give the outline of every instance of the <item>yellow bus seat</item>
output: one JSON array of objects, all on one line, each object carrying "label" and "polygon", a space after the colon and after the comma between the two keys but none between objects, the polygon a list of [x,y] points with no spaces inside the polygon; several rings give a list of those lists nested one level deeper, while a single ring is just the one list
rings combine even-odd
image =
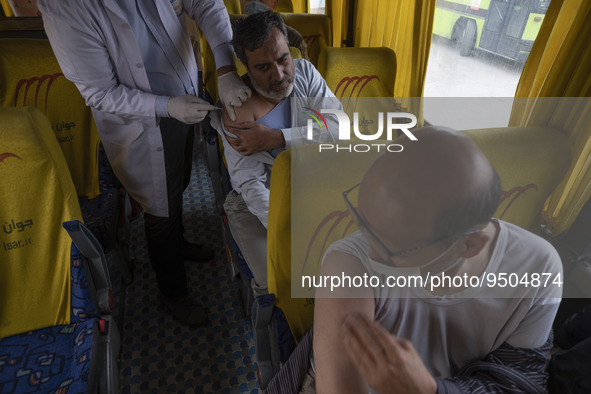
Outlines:
[{"label": "yellow bus seat", "polygon": [[33,106],[43,111],[50,120],[52,127],[66,158],[78,195],[93,198],[100,194],[98,160],[99,137],[91,113],[75,85],[64,77],[48,41],[43,39],[0,39],[0,107],[19,106]]},{"label": "yellow bus seat", "polygon": [[393,97],[397,63],[395,53],[389,48],[384,47],[374,48],[360,48],[330,47],[324,49],[320,55],[318,69],[335,95],[340,98],[367,97]]},{"label": "yellow bus seat", "polygon": [[224,0],[224,3],[228,12],[228,14],[240,14],[242,13],[240,0]]},{"label": "yellow bus seat", "polygon": [[289,13],[282,12],[281,15],[286,25],[291,27],[299,32],[302,36],[306,43],[306,50],[311,63],[318,68],[319,64],[319,58],[320,54],[324,48],[332,46],[332,36],[331,23],[328,16],[321,14]]},{"label": "yellow bus seat", "polygon": [[86,104],[75,84],[65,78],[47,39],[26,39],[9,38],[0,40],[0,107],[23,106],[30,106],[38,108],[47,116],[64,155],[77,192],[82,210],[84,222],[98,238],[107,252],[113,251],[118,255],[114,260],[120,267],[125,282],[130,283],[132,274],[133,264],[129,258],[126,245],[118,239],[118,221],[121,213],[120,188],[114,176],[105,154],[102,148],[91,110]]},{"label": "yellow bus seat", "polygon": [[294,11],[294,6],[292,0],[279,0],[277,5],[274,10],[275,12],[284,13],[293,13]]},{"label": "yellow bus seat", "polygon": [[105,257],[96,239],[80,221],[82,217],[75,188],[66,162],[49,120],[40,110],[32,107],[0,108],[0,219],[2,226],[0,233],[0,350],[4,364],[0,370],[0,386],[11,392],[53,392],[58,387],[62,390],[77,392],[97,392],[99,386],[111,393],[118,388],[118,375],[117,358],[120,346],[120,337],[112,315],[112,289]]},{"label": "yellow bus seat", "polygon": [[[396,73],[396,55],[391,49],[383,47],[377,48],[353,48],[329,47],[320,52],[318,69],[335,95],[340,99],[344,110],[352,119],[353,112],[358,112],[361,119],[366,112],[365,118],[372,119],[377,112],[393,112],[398,106],[393,98]],[[371,99],[379,97],[385,99]]]},{"label": "yellow bus seat", "polygon": [[[304,298],[292,298],[291,292],[292,282],[292,266],[301,268],[305,275],[317,274],[324,253],[330,244],[355,230],[355,224],[348,215],[342,196],[343,191],[359,182],[376,155],[371,153],[353,154],[324,152],[319,156],[316,146],[302,146],[293,148],[279,155],[274,163],[271,184],[268,229],[268,289],[275,297],[274,306],[284,313],[290,330],[296,341],[313,325],[313,290]],[[541,221],[540,214],[545,201],[561,180],[570,164],[570,150],[566,135],[557,130],[539,127],[480,129],[465,131],[479,146],[497,170],[502,180],[503,190],[501,202],[494,216],[539,234]],[[313,172],[313,176],[306,176],[301,172],[302,168]],[[292,234],[292,228],[297,229],[297,234]],[[296,209],[296,214],[292,215],[292,209]]]},{"label": "yellow bus seat", "polygon": [[[29,107],[15,108],[0,108],[0,177],[2,186],[0,190],[0,219],[2,223],[0,255],[0,275],[3,295],[0,299],[0,338],[53,325],[68,324],[70,319],[70,282],[69,269],[71,240],[66,232],[61,229],[61,223],[66,220],[82,219],[75,189],[58,143],[53,134],[50,123],[40,111]],[[40,267],[33,269],[27,264],[38,263]],[[48,256],[52,256],[52,263],[48,264]],[[24,301],[29,308],[21,308]]]}]

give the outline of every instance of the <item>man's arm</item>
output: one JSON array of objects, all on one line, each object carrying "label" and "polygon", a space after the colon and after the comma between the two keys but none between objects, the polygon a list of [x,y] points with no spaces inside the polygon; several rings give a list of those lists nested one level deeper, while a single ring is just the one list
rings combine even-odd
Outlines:
[{"label": "man's arm", "polygon": [[238,152],[243,156],[247,156],[284,146],[284,142],[280,130],[270,128],[260,123],[254,121],[256,117],[263,117],[268,111],[272,110],[273,107],[254,96],[244,102],[242,106],[235,109],[236,120],[231,120],[225,107],[222,113],[224,126],[226,130],[236,137],[228,135],[225,136],[228,143]]},{"label": "man's arm", "polygon": [[227,126],[228,131],[238,138],[227,136],[228,141],[234,149],[242,155],[247,156],[277,148],[285,147],[285,142],[282,131],[278,129],[272,129],[260,123],[251,121],[241,123],[234,126]]},{"label": "man's arm", "polygon": [[[236,71],[235,65],[234,54],[231,46],[232,30],[228,13],[223,1],[211,0],[183,0],[183,5],[189,16],[197,21],[199,27],[204,34],[212,50],[214,56],[217,69],[221,69],[221,75],[228,71]],[[225,67],[230,65],[230,68]]]},{"label": "man's arm", "polygon": [[[235,128],[229,127],[228,131],[241,137],[241,141],[233,140],[229,141],[234,148],[244,155],[252,154],[276,148],[290,148],[292,144],[292,134],[298,143],[302,143],[307,129],[305,125],[296,125],[292,128],[278,129],[271,129],[253,122],[234,124]],[[342,109],[342,105],[329,88],[320,74],[310,62],[301,59],[295,69],[295,78],[300,87],[299,95],[289,99],[301,100],[305,98],[314,98],[315,104],[310,104],[308,99],[304,105],[320,108]],[[330,133],[321,132],[316,124],[313,125],[316,134],[333,141],[338,133],[338,124],[334,116],[327,116],[326,119]],[[295,117],[292,113],[292,122]],[[292,110],[294,106],[292,102]]]},{"label": "man's arm", "polygon": [[477,360],[466,365],[455,375],[444,379],[432,377],[426,369],[421,359],[410,342],[396,337],[388,332],[377,323],[366,318],[353,315],[347,318],[346,323],[345,347],[355,366],[372,388],[383,394],[412,393],[447,393],[452,394],[477,392],[482,393],[497,393],[516,392],[541,393],[545,392],[546,370],[552,344],[552,334],[542,347],[533,349],[516,348],[506,343],[486,356],[484,360]]},{"label": "man's arm", "polygon": [[[372,290],[368,288],[338,289],[333,292],[328,288],[318,288],[316,292],[314,314],[314,359],[316,371],[316,389],[318,394],[343,393],[368,393],[368,387],[351,358],[344,349],[343,334],[343,325],[347,314],[359,314],[373,320],[375,305]],[[327,255],[323,263],[320,275],[336,275],[340,277],[344,272],[349,276],[358,275],[362,276],[365,272],[359,260],[355,257],[345,253],[333,251]]]},{"label": "man's arm", "polygon": [[252,94],[251,89],[243,83],[236,71],[234,53],[231,46],[232,30],[228,13],[223,1],[213,0],[183,0],[184,6],[188,11],[190,17],[196,19],[199,26],[203,32],[212,50],[215,59],[218,81],[217,79],[219,99],[229,112],[230,118],[236,119],[234,112],[234,107],[240,107]]},{"label": "man's arm", "polygon": [[[233,188],[241,194],[249,210],[258,217],[262,224],[267,227],[269,196],[269,191],[265,186],[267,179],[267,174],[264,162],[258,159],[261,157],[253,156],[245,157],[232,148],[229,140],[233,137],[228,137],[223,133],[224,154],[228,166],[228,170]],[[217,129],[223,128],[226,121],[230,122],[224,112],[222,121],[217,113],[212,116],[212,126]],[[249,101],[248,103],[237,111],[239,118],[245,115],[248,109]]]},{"label": "man's arm", "polygon": [[[324,109],[334,109],[343,110],[342,105],[330,89],[322,76],[314,66],[308,61],[300,59],[296,68],[296,72],[302,83],[301,90],[293,100],[297,100],[296,105],[292,105],[292,109],[295,107],[303,111],[303,107],[310,107],[317,110]],[[285,147],[290,148],[292,143],[299,144],[306,143],[307,126],[304,124],[295,124],[291,128],[281,129],[285,142]],[[320,130],[316,123],[313,123],[314,132],[316,136],[322,136],[323,140],[316,139],[311,142],[332,142],[338,138],[338,123],[335,116],[329,115],[325,117],[328,128],[328,132]],[[297,116],[292,115],[292,120]]]}]

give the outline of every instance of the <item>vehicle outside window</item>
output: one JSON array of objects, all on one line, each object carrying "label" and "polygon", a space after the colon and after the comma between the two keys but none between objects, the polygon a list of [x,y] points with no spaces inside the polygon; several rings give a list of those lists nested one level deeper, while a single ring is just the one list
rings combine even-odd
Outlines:
[{"label": "vehicle outside window", "polygon": [[[424,115],[426,121],[435,124],[451,118],[450,109],[462,107],[465,122],[462,127],[502,127],[507,125],[516,89],[522,71],[544,19],[550,0],[437,0],[433,28],[433,34],[424,93],[425,100]],[[480,99],[472,100],[462,99],[467,97]],[[430,99],[445,97],[449,100]],[[458,127],[456,123],[449,127]]]}]

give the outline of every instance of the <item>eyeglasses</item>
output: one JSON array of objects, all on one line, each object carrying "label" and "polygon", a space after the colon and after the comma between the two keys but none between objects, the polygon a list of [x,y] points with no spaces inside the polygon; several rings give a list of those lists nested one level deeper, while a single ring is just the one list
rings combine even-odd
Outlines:
[{"label": "eyeglasses", "polygon": [[399,251],[393,252],[377,237],[370,227],[355,208],[349,199],[348,196],[351,192],[360,186],[360,183],[343,192],[343,196],[348,210],[354,218],[359,228],[369,240],[371,242],[380,249],[380,255],[390,261],[394,258],[405,256],[416,251],[423,249],[446,240],[456,240],[469,233],[473,232],[475,230],[471,229],[469,231],[458,234],[443,236],[431,241],[420,244],[420,245]]}]

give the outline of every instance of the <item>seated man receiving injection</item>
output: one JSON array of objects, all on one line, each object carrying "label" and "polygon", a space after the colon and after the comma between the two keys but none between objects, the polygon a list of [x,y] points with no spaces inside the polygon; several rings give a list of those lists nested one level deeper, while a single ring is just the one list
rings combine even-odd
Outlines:
[{"label": "seated man receiving injection", "polygon": [[[232,121],[224,109],[222,126],[218,116],[212,116],[212,126],[223,134],[224,151],[233,189],[227,197],[224,205],[232,234],[254,276],[253,288],[267,290],[267,271],[266,260],[267,250],[266,233],[271,169],[275,158],[281,151],[291,146],[292,136],[292,98],[329,98],[322,100],[322,108],[343,108],[319,73],[310,62],[304,59],[293,59],[289,49],[284,22],[278,14],[269,11],[254,14],[240,21],[235,28],[232,44],[236,55],[246,67],[248,73],[243,77],[246,84],[252,88],[253,94],[241,107],[235,108],[237,119]],[[293,128],[296,133],[303,133],[305,127]]]}]

